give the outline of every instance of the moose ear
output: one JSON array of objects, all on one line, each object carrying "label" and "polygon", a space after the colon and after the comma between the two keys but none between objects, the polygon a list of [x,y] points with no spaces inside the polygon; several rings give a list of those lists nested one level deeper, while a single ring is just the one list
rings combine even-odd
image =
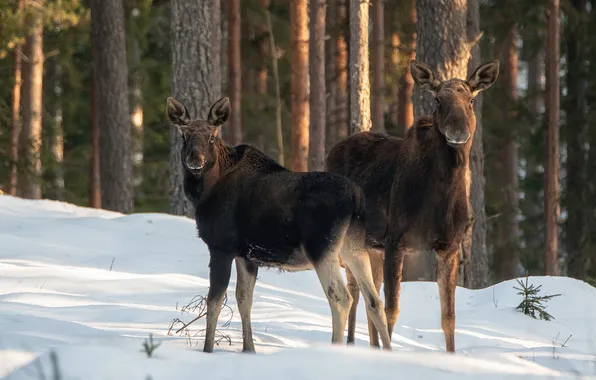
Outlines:
[{"label": "moose ear", "polygon": [[440,81],[436,79],[436,75],[430,66],[425,63],[415,60],[411,60],[410,63],[411,74],[416,84],[421,87],[421,88],[430,92],[434,95],[439,91]]},{"label": "moose ear", "polygon": [[223,125],[227,121],[230,116],[231,112],[231,108],[230,101],[228,97],[223,97],[214,103],[209,111],[208,122],[213,126],[218,127]]},{"label": "moose ear", "polygon": [[167,97],[167,111],[168,117],[171,122],[176,125],[187,125],[190,120],[189,112],[185,106],[179,101],[172,97]]},{"label": "moose ear", "polygon": [[480,65],[470,77],[468,80],[473,96],[482,91],[487,89],[493,85],[497,78],[499,73],[499,60],[496,59],[489,62]]}]

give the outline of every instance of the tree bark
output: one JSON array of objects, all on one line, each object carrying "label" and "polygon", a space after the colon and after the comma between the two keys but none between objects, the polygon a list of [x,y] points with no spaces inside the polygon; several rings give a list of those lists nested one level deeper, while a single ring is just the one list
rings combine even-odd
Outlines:
[{"label": "tree bark", "polygon": [[93,208],[101,208],[101,197],[100,152],[100,132],[98,123],[97,108],[97,88],[95,80],[92,75],[91,104],[91,138],[92,136],[91,147],[90,174],[89,185],[89,206]]},{"label": "tree bark", "polygon": [[337,32],[336,61],[335,70],[336,68],[336,81],[337,89],[335,105],[336,106],[335,119],[335,128],[337,132],[336,140],[340,140],[348,136],[349,132],[349,104],[348,81],[348,66],[349,46],[347,42],[349,38],[349,25],[347,0],[336,0],[337,4],[336,31]]},{"label": "tree bark", "polygon": [[309,51],[309,38],[307,4],[307,0],[295,0],[290,3],[291,56],[291,113],[292,117],[291,162],[291,169],[294,171],[304,172],[308,170],[309,130],[309,76],[308,71]]},{"label": "tree bark", "polygon": [[568,26],[567,45],[567,81],[566,122],[565,130],[567,145],[567,195],[566,193],[568,215],[565,227],[565,244],[568,257],[568,275],[577,279],[586,280],[589,252],[586,246],[587,236],[586,195],[586,158],[587,153],[585,148],[588,128],[586,109],[586,79],[590,75],[586,71],[585,64],[587,57],[587,43],[586,39],[588,35],[585,21],[587,17],[587,0],[572,0],[572,7],[579,17],[573,25]]},{"label": "tree bark", "polygon": [[[464,273],[463,284],[466,288],[475,289],[487,287],[489,283],[489,258],[486,243],[486,216],[484,196],[485,188],[483,135],[482,122],[482,93],[476,96],[474,110],[476,117],[476,129],[470,155],[471,184],[470,195],[471,204],[474,215],[474,225],[467,235],[463,245],[464,257]],[[480,31],[480,17],[478,0],[468,0],[467,19],[467,34],[468,40],[474,40]],[[481,56],[480,47],[477,45],[472,48],[470,60],[468,64],[468,78],[481,63]]]},{"label": "tree bark", "polygon": [[[15,81],[13,86],[12,95],[12,116],[11,120],[12,124],[11,133],[11,171],[9,185],[9,194],[13,196],[17,196],[18,182],[18,176],[19,144],[22,127],[22,123],[20,115],[22,78],[22,48],[23,48],[22,44],[17,44],[14,48],[14,77]],[[22,11],[24,8],[24,0],[18,0],[17,7],[17,11]]]},{"label": "tree bark", "polygon": [[100,137],[100,160],[102,205],[105,209],[128,213],[133,212],[132,155],[128,90],[128,69],[127,65],[124,20],[124,12],[122,2],[118,0],[90,0],[91,16],[93,69],[97,93],[97,113],[98,123],[102,129]]},{"label": "tree bark", "polygon": [[336,75],[336,58],[338,31],[337,16],[338,0],[329,0],[327,8],[326,25],[329,37],[326,41],[326,45],[325,49],[326,55],[326,62],[325,75],[327,95],[326,103],[326,144],[328,150],[337,142],[338,132],[337,134],[336,115],[337,80]]},{"label": "tree bark", "polygon": [[22,99],[23,121],[23,133],[24,161],[25,167],[21,192],[24,198],[35,199],[41,199],[41,178],[42,174],[41,155],[41,143],[43,103],[42,97],[44,57],[43,50],[43,0],[37,0],[28,4],[31,14],[27,21],[27,33],[24,53],[27,58],[23,67],[23,95]]},{"label": "tree bark", "polygon": [[[283,139],[282,119],[281,112],[281,103],[280,84],[278,71],[277,58],[277,54],[271,54],[272,63],[273,79],[275,88],[276,108],[276,131],[278,154],[278,161],[283,167],[285,161]],[[270,51],[275,52],[276,50],[270,12],[268,7],[265,12],[266,16],[270,46]]]},{"label": "tree bark", "polygon": [[309,53],[310,63],[309,69],[311,90],[310,97],[310,133],[309,156],[309,169],[312,171],[323,171],[325,167],[326,99],[325,66],[325,0],[310,0],[310,49]]},{"label": "tree bark", "polygon": [[546,275],[559,275],[558,252],[558,228],[559,206],[559,127],[560,105],[560,50],[559,45],[560,37],[559,0],[550,0],[548,8],[547,71],[547,115],[548,119],[547,142],[546,182],[545,191],[545,246],[546,252],[545,263]]},{"label": "tree bark", "polygon": [[[414,111],[412,99],[414,88],[414,82],[411,76],[409,61],[405,66],[405,71],[399,80],[398,99],[398,125],[402,127],[405,133],[414,123]],[[416,58],[416,43],[417,35],[415,31],[417,29],[413,29],[409,42],[406,46],[409,51],[408,61],[412,60]],[[412,0],[409,22],[413,25],[417,25],[416,0]]]},{"label": "tree bark", "polygon": [[350,0],[350,13],[349,17],[350,31],[350,44],[349,59],[350,81],[350,133],[362,131],[369,131],[371,127],[370,89],[369,68],[369,41],[368,34],[369,16],[369,3],[361,0]]},{"label": "tree bark", "polygon": [[[213,62],[216,49],[213,42],[213,22],[220,23],[220,18],[214,19],[211,2],[201,1],[172,0],[171,7],[172,57],[172,93],[175,98],[183,102],[188,109],[192,118],[205,118],[210,107],[221,95],[221,85],[216,79]],[[194,216],[194,211],[183,191],[183,175],[180,154],[182,141],[175,128],[171,128],[170,179],[170,213],[180,215]]]},{"label": "tree bark", "polygon": [[[430,65],[436,72],[439,80],[446,80],[454,77],[463,79],[467,78],[468,62],[470,55],[470,46],[467,36],[466,22],[467,18],[467,0],[417,0],[416,5],[417,24],[416,45],[416,55],[418,59]],[[434,266],[434,255],[429,252],[419,252],[421,253],[406,258],[408,280],[433,280],[435,275]],[[413,96],[414,111],[416,115],[430,115],[434,111],[435,103],[431,95],[416,86]]]},{"label": "tree bark", "polygon": [[385,132],[384,117],[385,100],[384,102],[385,93],[384,84],[385,66],[384,62],[385,58],[384,39],[384,0],[374,0],[373,5],[373,26],[372,33],[373,37],[372,52],[372,86],[373,88],[371,101],[372,101],[371,115],[372,125],[372,130],[378,132]]},{"label": "tree bark", "polygon": [[497,224],[498,238],[495,249],[495,262],[497,266],[497,279],[502,281],[518,277],[519,273],[519,224],[518,220],[519,208],[518,154],[517,145],[517,131],[512,126],[515,122],[517,115],[516,109],[518,100],[517,87],[518,70],[517,27],[513,26],[509,32],[502,44],[501,51],[501,58],[503,67],[501,83],[503,84],[508,106],[506,112],[503,113],[502,127],[499,131],[500,139],[499,150],[500,176],[499,206],[500,214]]},{"label": "tree bark", "polygon": [[232,110],[228,127],[229,131],[228,136],[228,142],[232,145],[239,145],[242,141],[241,112],[241,54],[240,43],[241,19],[240,0],[230,0],[227,5],[228,25],[228,94],[230,98]]}]

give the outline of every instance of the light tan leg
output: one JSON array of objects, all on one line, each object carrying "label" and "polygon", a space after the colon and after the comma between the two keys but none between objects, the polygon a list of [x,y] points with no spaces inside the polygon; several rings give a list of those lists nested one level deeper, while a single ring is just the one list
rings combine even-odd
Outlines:
[{"label": "light tan leg", "polygon": [[[380,296],[380,289],[383,282],[383,251],[370,249],[368,251],[370,260],[373,279],[376,291],[376,294]],[[371,347],[380,347],[379,340],[378,331],[375,326],[367,311],[367,315],[369,334],[369,339]]]},{"label": "light tan leg", "polygon": [[315,265],[315,269],[323,289],[327,297],[331,309],[332,319],[332,343],[337,344],[343,343],[343,338],[349,310],[352,302],[352,299],[346,286],[340,270],[339,257],[336,250],[331,252]]},{"label": "light tan leg", "polygon": [[389,336],[391,337],[399,315],[399,300],[401,288],[402,274],[403,265],[407,250],[403,247],[399,247],[392,248],[393,244],[387,244],[384,257],[384,276],[385,309]]},{"label": "light tan leg", "polygon": [[357,281],[366,303],[368,315],[372,320],[380,334],[384,350],[392,350],[391,343],[388,333],[385,314],[382,302],[378,294],[375,290],[370,260],[367,252],[362,245],[364,240],[357,236],[351,236],[348,234],[344,240],[344,245],[345,249],[342,252],[342,257],[345,262],[347,267],[349,267]]},{"label": "light tan leg", "polygon": [[349,312],[348,321],[348,329],[347,344],[355,344],[355,330],[356,324],[357,308],[360,294],[358,284],[353,274],[350,269],[346,267],[347,286],[352,299],[352,304]]},{"label": "light tan leg", "polygon": [[446,251],[441,251],[437,252],[437,281],[439,290],[441,306],[441,318],[442,328],[445,336],[446,352],[455,352],[454,334],[455,330],[455,294],[457,278],[459,257],[459,249],[457,249]]},{"label": "light tan leg", "polygon": [[251,311],[253,300],[253,296],[256,279],[258,271],[258,267],[254,264],[249,262],[242,258],[238,257],[235,259],[237,272],[236,299],[241,317],[243,336],[243,352],[254,353],[255,349],[253,339],[251,323]]}]

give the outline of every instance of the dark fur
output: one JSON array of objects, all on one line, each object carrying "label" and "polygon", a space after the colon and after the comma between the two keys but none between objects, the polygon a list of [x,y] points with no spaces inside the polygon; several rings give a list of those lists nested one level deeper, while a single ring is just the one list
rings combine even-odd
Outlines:
[{"label": "dark fur", "polygon": [[468,202],[469,180],[469,155],[476,123],[472,102],[477,93],[491,86],[498,74],[498,60],[479,67],[469,80],[451,79],[444,82],[437,81],[433,72],[426,64],[412,61],[412,74],[418,85],[432,92],[437,100],[438,105],[433,115],[420,117],[402,139],[378,133],[364,132],[348,137],[333,147],[327,158],[327,170],[349,177],[364,190],[367,206],[366,221],[367,241],[369,248],[385,248],[384,263],[385,303],[389,332],[392,332],[399,310],[398,303],[404,256],[407,251],[422,251],[435,250],[438,258],[437,277],[440,286],[443,315],[443,327],[446,336],[447,350],[453,351],[452,325],[455,317],[452,303],[454,295],[458,255],[457,251],[472,220],[472,212]]},{"label": "dark fur", "polygon": [[[243,321],[244,351],[254,351],[250,321],[250,308],[258,267],[267,267],[290,271],[307,270],[322,264],[323,276],[327,276],[328,269],[337,271],[329,274],[331,281],[323,288],[330,302],[349,309],[351,299],[344,282],[340,284],[339,251],[346,235],[350,242],[361,241],[358,247],[364,246],[364,199],[359,188],[344,176],[325,172],[302,173],[289,171],[258,150],[248,145],[228,146],[218,137],[219,128],[229,117],[229,100],[224,97],[212,106],[207,120],[190,120],[186,107],[171,97],[168,101],[168,116],[177,126],[183,138],[181,154],[184,177],[184,192],[195,208],[195,217],[199,235],[210,249],[210,286],[208,298],[207,329],[204,351],[213,351],[213,336],[221,302],[229,282],[232,263],[235,259],[239,277],[237,295]],[[376,300],[371,298],[372,305],[382,317],[378,319],[385,325],[385,318]],[[334,340],[344,329],[334,323]]]}]

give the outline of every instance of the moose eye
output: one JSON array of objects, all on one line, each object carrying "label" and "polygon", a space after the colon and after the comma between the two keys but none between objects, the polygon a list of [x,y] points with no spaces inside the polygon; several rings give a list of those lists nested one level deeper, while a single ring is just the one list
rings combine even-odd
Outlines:
[{"label": "moose eye", "polygon": [[215,137],[214,135],[210,135],[209,138],[209,143],[213,143],[215,141]]},{"label": "moose eye", "polygon": [[472,98],[470,102],[472,104],[476,103],[475,102],[475,98]]},{"label": "moose eye", "polygon": [[438,105],[442,104],[441,103],[440,99],[437,97],[435,97],[435,101],[437,104]]}]

